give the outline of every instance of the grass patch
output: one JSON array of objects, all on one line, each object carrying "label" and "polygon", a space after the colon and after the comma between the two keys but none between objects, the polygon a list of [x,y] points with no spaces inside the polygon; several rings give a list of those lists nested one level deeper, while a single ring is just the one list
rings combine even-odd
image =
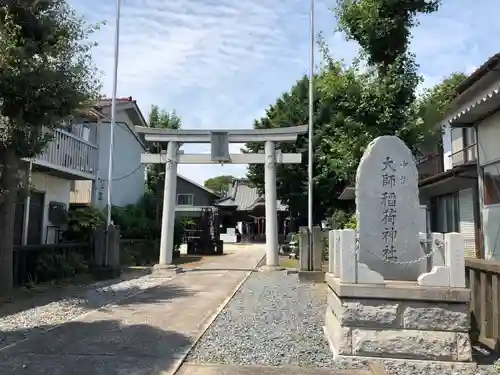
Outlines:
[{"label": "grass patch", "polygon": [[279,265],[284,268],[297,268],[297,260],[292,258],[293,259],[289,259],[287,255],[286,257],[280,257],[279,261]]}]

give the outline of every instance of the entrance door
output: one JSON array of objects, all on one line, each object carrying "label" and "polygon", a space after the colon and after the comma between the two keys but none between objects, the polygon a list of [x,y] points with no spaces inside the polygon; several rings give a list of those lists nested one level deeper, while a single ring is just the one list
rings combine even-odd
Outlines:
[{"label": "entrance door", "polygon": [[[31,245],[34,244],[41,244],[43,236],[43,223],[44,207],[45,193],[41,192],[32,192],[30,200],[30,208],[28,230],[27,244]],[[24,212],[25,201],[16,203],[16,205],[14,236],[14,245],[21,245],[22,239],[22,231],[24,220]]]},{"label": "entrance door", "polygon": [[31,245],[32,244],[38,244],[42,243],[43,233],[43,221],[44,209],[45,193],[41,192],[32,192],[30,202],[30,210],[28,228],[28,236],[27,243]]}]

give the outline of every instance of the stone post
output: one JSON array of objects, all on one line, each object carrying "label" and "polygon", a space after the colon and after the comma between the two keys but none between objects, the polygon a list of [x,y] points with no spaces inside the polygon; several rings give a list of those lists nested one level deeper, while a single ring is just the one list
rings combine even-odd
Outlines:
[{"label": "stone post", "polygon": [[265,202],[266,224],[266,267],[270,269],[275,269],[279,267],[279,251],[278,238],[277,215],[277,203],[276,180],[276,165],[275,144],[271,141],[265,141],[265,162],[264,166],[265,180]]},{"label": "stone post", "polygon": [[313,271],[322,271],[322,262],[324,246],[322,231],[319,226],[312,227],[312,239],[313,247],[312,256],[312,260]]},{"label": "stone post", "polygon": [[299,271],[309,271],[309,234],[308,227],[300,227],[299,230]]},{"label": "stone post", "polygon": [[172,264],[173,256],[174,229],[175,223],[176,190],[177,176],[177,153],[178,147],[176,141],[170,141],[167,146],[167,160],[165,166],[165,179],[163,203],[161,232],[160,249],[160,258],[157,268],[163,268]]},{"label": "stone post", "polygon": [[329,250],[329,263],[328,272],[334,274],[334,276],[338,276],[335,273],[335,265],[336,257],[335,253],[336,249],[335,243],[336,239],[336,230],[330,230],[328,234],[329,238],[328,244]]},{"label": "stone post", "polygon": [[466,288],[465,275],[464,243],[465,243],[462,233],[446,233],[444,236],[445,259],[446,265],[449,269],[450,281],[450,288]]},{"label": "stone post", "polygon": [[346,283],[356,283],[357,279],[356,274],[356,231],[349,229],[344,229],[340,231],[340,278],[341,282]]}]

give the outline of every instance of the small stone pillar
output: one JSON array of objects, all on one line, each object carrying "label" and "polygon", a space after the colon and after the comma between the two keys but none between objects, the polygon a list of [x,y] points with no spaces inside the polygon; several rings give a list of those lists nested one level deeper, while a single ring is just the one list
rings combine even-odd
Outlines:
[{"label": "small stone pillar", "polygon": [[322,265],[324,246],[322,229],[318,226],[312,227],[312,242],[313,246],[312,257],[312,265],[313,271],[322,272]]},{"label": "small stone pillar", "polygon": [[300,271],[309,271],[309,232],[307,227],[299,227],[299,262],[298,267]]}]

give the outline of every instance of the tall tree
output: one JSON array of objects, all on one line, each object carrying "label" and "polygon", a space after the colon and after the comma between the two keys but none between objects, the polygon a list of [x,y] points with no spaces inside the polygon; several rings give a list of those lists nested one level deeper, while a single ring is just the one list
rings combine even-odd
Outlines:
[{"label": "tall tree", "polygon": [[[327,69],[332,72],[331,79],[337,79],[332,91],[328,95],[317,89],[315,93],[314,138],[314,176],[313,193],[315,209],[314,214],[314,220],[317,224],[327,215],[331,214],[332,207],[346,207],[347,203],[338,200],[338,196],[346,184],[333,174],[333,170],[329,165],[331,159],[318,151],[328,139],[332,139],[332,133],[337,126],[342,126],[343,122],[340,113],[347,111],[346,107],[351,105],[351,101],[347,100],[347,94],[356,89],[352,85],[352,70],[343,68],[338,62],[333,62]],[[297,152],[302,154],[302,163],[294,165],[277,165],[277,186],[278,198],[290,207],[292,214],[302,219],[298,222],[304,224],[307,217],[307,170],[306,165],[308,159],[307,136],[300,136],[296,144],[282,143],[277,146],[284,152]],[[269,128],[293,126],[307,123],[308,117],[308,77],[303,77],[292,88],[289,92],[282,95],[266,112],[266,117],[254,122],[254,128]],[[263,193],[264,181],[263,165],[249,165],[247,176]],[[250,143],[246,145],[247,151],[256,152],[262,151],[263,144],[258,143]],[[322,72],[317,75],[316,80],[322,79],[326,72]]]},{"label": "tall tree", "polygon": [[362,97],[357,112],[346,119],[345,133],[337,132],[337,136],[341,136],[343,151],[339,153],[340,161],[346,167],[345,172],[353,176],[354,168],[369,141],[380,135],[396,135],[402,138],[415,153],[425,143],[429,130],[420,125],[428,126],[417,121],[416,96],[416,89],[421,80],[415,58],[409,51],[411,36],[411,29],[418,24],[417,16],[437,11],[441,0],[416,0],[412,1],[402,0],[337,0],[336,14],[340,30],[344,32],[348,39],[356,41],[360,45],[362,54],[367,64],[367,71],[358,77],[363,83]]},{"label": "tall tree", "polygon": [[229,186],[233,181],[236,177],[229,175],[220,175],[222,176],[218,176],[208,179],[204,182],[204,186],[209,189],[220,195],[221,197],[225,197],[228,191]]},{"label": "tall tree", "polygon": [[[147,167],[147,184],[148,188],[155,199],[156,205],[156,212],[157,222],[160,218],[160,206],[163,196],[163,190],[165,178],[165,164],[153,164]],[[172,129],[179,129],[181,126],[181,119],[174,109],[170,112],[166,110],[162,110],[156,105],[152,105],[149,113],[148,126],[153,128]],[[155,143],[149,146],[148,152],[153,153],[159,153],[166,150],[167,144],[165,143]]]},{"label": "tall tree", "polygon": [[21,158],[30,158],[41,152],[50,140],[50,130],[59,127],[68,122],[81,110],[86,108],[98,99],[100,89],[99,76],[91,60],[91,49],[94,44],[88,42],[88,37],[97,27],[87,25],[83,19],[77,16],[65,0],[37,1],[12,0],[0,6],[0,164],[0,293],[7,293],[13,288],[13,242],[15,207],[15,201],[20,177],[18,171],[23,168]]},{"label": "tall tree", "polygon": [[[330,55],[326,43],[321,44],[325,62],[316,76],[314,124],[314,181],[313,190],[315,223],[339,209],[346,209],[346,203],[337,200],[338,193],[348,184],[353,182],[359,161],[368,143],[377,136],[390,134],[400,136],[415,153],[428,143],[436,142],[434,123],[431,123],[431,113],[438,114],[430,109],[432,101],[441,90],[425,92],[421,100],[416,101],[416,89],[420,81],[414,57],[408,50],[412,27],[417,24],[416,17],[419,13],[430,13],[437,10],[440,1],[374,0],[339,0],[336,10],[340,28],[349,39],[357,41],[362,49],[360,60],[366,63],[362,70],[357,62],[348,67],[344,67]],[[261,128],[288,126],[307,123],[307,79],[304,78],[267,110],[265,118],[255,122],[254,127]],[[300,166],[278,166],[278,197],[305,215],[307,198],[307,179],[305,162]],[[279,145],[283,150],[303,153],[303,160],[307,160],[306,137],[301,137],[296,145]],[[264,182],[262,166],[250,166],[248,176],[261,190]],[[247,144],[247,151],[258,151],[262,148],[257,144]],[[448,94],[440,96],[444,101]]]}]

